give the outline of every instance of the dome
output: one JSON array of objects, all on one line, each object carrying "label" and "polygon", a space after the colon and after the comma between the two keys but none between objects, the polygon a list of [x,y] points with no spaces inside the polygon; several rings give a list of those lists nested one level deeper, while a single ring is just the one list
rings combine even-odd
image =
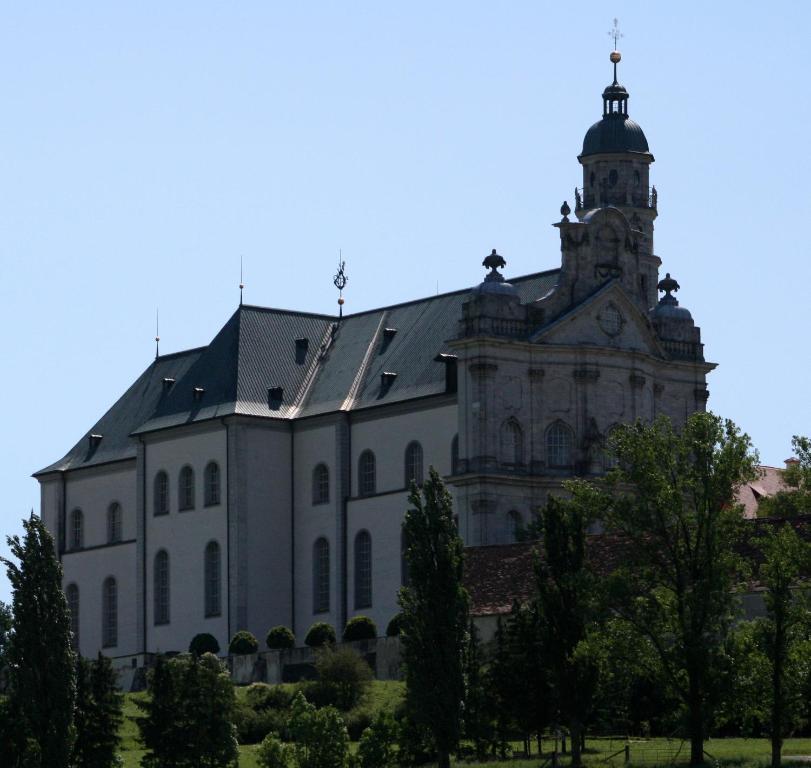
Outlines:
[{"label": "dome", "polygon": [[668,303],[659,302],[653,312],[654,319],[663,319],[684,321],[688,321],[692,322],[692,316],[689,310],[684,307]]},{"label": "dome", "polygon": [[595,154],[625,152],[649,153],[649,147],[645,136],[640,126],[628,117],[620,113],[607,114],[589,129],[585,135],[581,157]]},{"label": "dome", "polygon": [[511,284],[505,281],[494,280],[488,275],[483,282],[473,289],[474,293],[478,294],[508,296],[518,296],[517,289]]}]

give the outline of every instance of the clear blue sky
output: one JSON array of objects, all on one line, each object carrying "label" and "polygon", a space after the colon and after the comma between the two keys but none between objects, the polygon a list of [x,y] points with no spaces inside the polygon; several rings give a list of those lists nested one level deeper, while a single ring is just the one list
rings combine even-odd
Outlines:
[{"label": "clear blue sky", "polygon": [[[151,361],[155,310],[160,306],[163,353],[206,344],[237,306],[240,255],[244,256],[247,303],[325,312],[336,309],[332,277],[339,247],[347,262],[349,312],[476,284],[482,276],[481,260],[494,246],[506,257],[510,276],[558,266],[557,210],[581,179],[577,156],[585,131],[601,114],[600,90],[611,80],[609,27],[617,15],[623,32],[620,79],[630,91],[630,115],[642,125],[656,159],[652,176],[660,195],[655,250],[683,287],[678,297],[701,325],[707,358],[720,364],[710,378],[710,408],[734,419],[751,434],[765,464],[780,464],[790,453],[791,434],[811,432],[809,413],[808,292],[811,288],[808,235],[811,189],[808,33],[811,4],[596,2],[223,3],[198,1],[168,3],[7,3],[0,18],[0,312],[7,341],[0,384],[4,409],[0,464],[3,492],[0,531],[11,534],[40,497],[31,473],[63,455]],[[0,599],[9,599],[3,574]]]}]

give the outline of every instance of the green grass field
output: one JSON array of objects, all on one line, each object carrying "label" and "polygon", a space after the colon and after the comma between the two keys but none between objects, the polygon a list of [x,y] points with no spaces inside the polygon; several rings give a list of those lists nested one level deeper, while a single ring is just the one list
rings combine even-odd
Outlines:
[{"label": "green grass field", "polygon": [[[661,738],[643,740],[634,738],[628,742],[622,738],[588,738],[584,762],[593,768],[624,768],[623,750],[626,743],[630,744],[630,766],[661,766],[686,765],[689,757],[689,743]],[[708,739],[705,749],[712,758],[707,761],[711,766],[716,759],[721,765],[737,768],[762,768],[768,764],[770,756],[770,746],[767,739]],[[121,749],[125,768],[139,768],[143,753],[137,739],[137,728],[134,719],[140,712],[135,703],[136,699],[145,694],[126,694]],[[403,683],[374,681],[358,708],[372,713],[382,709],[393,710],[402,697]],[[538,768],[544,759],[533,753],[531,759],[513,759],[507,762],[461,763],[457,765],[474,765],[480,768]],[[811,755],[811,738],[799,739],[787,739],[784,748],[784,764],[790,764],[792,755]],[[240,748],[240,768],[258,768],[255,755],[256,746],[243,744]],[[237,697],[243,697],[244,689],[237,688]],[[552,742],[545,742],[544,749],[552,749]],[[565,767],[568,761],[564,758],[560,763]],[[512,747],[517,751],[520,746],[516,743]]]}]

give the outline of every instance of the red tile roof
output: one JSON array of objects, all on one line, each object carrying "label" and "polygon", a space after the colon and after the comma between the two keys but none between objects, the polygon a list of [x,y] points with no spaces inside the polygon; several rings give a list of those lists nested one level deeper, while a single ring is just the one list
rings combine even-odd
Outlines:
[{"label": "red tile roof", "polygon": [[764,497],[771,496],[782,490],[786,491],[787,487],[783,480],[783,469],[767,466],[759,466],[760,476],[754,480],[744,485],[738,490],[737,499],[744,507],[744,517],[748,519],[756,519],[759,500]]}]

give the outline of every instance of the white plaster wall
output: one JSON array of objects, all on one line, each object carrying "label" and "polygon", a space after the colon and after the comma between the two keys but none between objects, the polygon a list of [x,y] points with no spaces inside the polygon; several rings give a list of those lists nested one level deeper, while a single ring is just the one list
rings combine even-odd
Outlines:
[{"label": "white plaster wall", "polygon": [[[146,448],[146,620],[148,652],[185,651],[194,634],[207,631],[216,637],[223,651],[228,647],[227,536],[227,490],[226,431],[220,423],[203,431],[163,433],[149,438]],[[221,615],[205,618],[204,593],[204,553],[206,545],[212,540],[219,543],[221,555]],[[154,625],[154,564],[156,553],[164,548],[169,555],[170,597],[170,623],[163,625]],[[181,468],[188,464],[195,470],[195,509],[178,512],[178,479]],[[220,504],[204,507],[204,468],[213,459],[220,467],[221,487]],[[165,470],[169,477],[170,514],[155,517],[154,512],[154,478],[159,470]]]},{"label": "white plaster wall", "polygon": [[60,475],[50,475],[40,479],[40,515],[43,522],[53,537],[57,551],[59,546],[59,516],[61,508],[61,501],[62,491]]},{"label": "white plaster wall", "polygon": [[240,524],[246,527],[238,537],[237,559],[244,560],[243,573],[247,616],[245,625],[232,626],[232,632],[244,628],[253,633],[264,648],[264,639],[269,628],[281,624],[290,626],[292,610],[291,517],[291,434],[288,425],[252,423],[236,427],[232,436],[237,461],[236,488]]},{"label": "white plaster wall", "polygon": [[[335,626],[338,633],[341,628],[336,627],[340,594],[340,586],[338,578],[340,509],[338,438],[335,422],[319,420],[296,425],[294,441],[295,449],[295,629],[297,641],[301,644],[310,625],[316,621],[325,621]],[[330,545],[330,611],[323,613],[313,613],[313,563],[312,558],[314,543],[321,536],[326,537]],[[330,500],[328,504],[312,505],[312,475],[314,467],[322,462],[328,466],[330,475]]]}]

